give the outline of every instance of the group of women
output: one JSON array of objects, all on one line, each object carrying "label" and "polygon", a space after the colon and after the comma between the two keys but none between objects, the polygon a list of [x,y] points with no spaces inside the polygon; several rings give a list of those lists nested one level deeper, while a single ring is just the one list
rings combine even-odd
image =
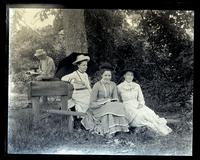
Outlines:
[{"label": "group of women", "polygon": [[90,60],[90,56],[79,55],[73,63],[75,65],[77,65],[77,70],[70,74],[64,76],[61,80],[70,82],[73,85],[74,89],[72,97],[69,101],[69,108],[75,107],[76,111],[86,113],[86,116],[82,117],[81,123],[85,128],[93,133],[99,134],[108,137],[114,136],[116,132],[129,132],[129,127],[138,127],[145,126],[151,129],[160,135],[164,136],[172,132],[172,129],[167,126],[167,122],[165,118],[161,118],[152,110],[146,106],[140,85],[134,82],[133,83],[134,76],[134,72],[131,68],[125,67],[122,74],[124,81],[118,85],[111,81],[113,68],[109,63],[105,63],[100,66],[101,80],[100,80],[94,84],[93,88],[91,88],[88,76],[86,72],[87,68],[87,64]]}]

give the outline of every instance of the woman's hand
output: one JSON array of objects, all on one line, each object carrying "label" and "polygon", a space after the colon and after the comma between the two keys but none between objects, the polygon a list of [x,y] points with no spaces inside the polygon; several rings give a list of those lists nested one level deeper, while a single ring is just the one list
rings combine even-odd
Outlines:
[{"label": "woman's hand", "polygon": [[142,108],[143,106],[143,104],[139,104],[137,108],[138,109]]}]

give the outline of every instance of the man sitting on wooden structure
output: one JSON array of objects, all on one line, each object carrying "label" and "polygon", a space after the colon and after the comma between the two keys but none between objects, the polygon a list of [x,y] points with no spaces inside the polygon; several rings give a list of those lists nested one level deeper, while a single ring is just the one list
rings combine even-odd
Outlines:
[{"label": "man sitting on wooden structure", "polygon": [[[54,77],[55,73],[55,69],[56,69],[54,61],[51,57],[47,56],[46,51],[45,53],[44,49],[40,49],[36,50],[36,51],[34,55],[36,57],[40,60],[40,63],[38,68],[39,68],[38,70],[33,72],[30,71],[28,72],[31,76],[32,74],[33,79],[38,81],[47,80],[55,80]],[[42,102],[45,103],[48,101],[47,96],[42,96]],[[32,103],[30,99],[28,99],[28,103],[27,107],[30,107]]]},{"label": "man sitting on wooden structure", "polygon": [[36,80],[47,80],[53,78],[55,73],[55,65],[53,59],[51,57],[47,56],[46,52],[42,49],[38,49],[38,51],[37,49],[35,55],[40,61],[40,63],[38,71],[39,75],[36,78]]}]

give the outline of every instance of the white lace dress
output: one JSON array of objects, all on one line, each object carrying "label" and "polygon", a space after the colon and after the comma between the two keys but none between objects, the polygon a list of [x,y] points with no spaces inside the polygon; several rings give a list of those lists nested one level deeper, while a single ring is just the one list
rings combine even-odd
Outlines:
[{"label": "white lace dress", "polygon": [[76,111],[85,113],[89,107],[90,100],[90,96],[91,90],[89,79],[87,73],[82,73],[77,70],[70,74],[66,75],[61,78],[62,81],[67,81],[71,83],[73,85],[74,89],[72,96],[72,97],[68,102],[68,107],[71,108],[75,105]]},{"label": "white lace dress", "polygon": [[[131,82],[129,83],[125,81],[118,85],[119,98],[120,97],[123,102],[126,111],[126,115],[129,121],[129,125],[135,127],[145,126],[149,127],[161,135],[166,135],[173,131],[171,129],[167,126],[167,122],[165,118],[161,118],[152,110],[145,105],[144,97],[143,96],[140,85],[134,82]],[[141,104],[144,106],[142,108],[138,108],[138,105]]]}]

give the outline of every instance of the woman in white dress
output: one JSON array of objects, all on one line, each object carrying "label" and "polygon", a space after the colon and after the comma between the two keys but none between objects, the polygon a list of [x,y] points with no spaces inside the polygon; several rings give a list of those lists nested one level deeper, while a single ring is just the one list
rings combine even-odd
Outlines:
[{"label": "woman in white dress", "polygon": [[68,107],[71,108],[74,106],[76,111],[85,113],[89,107],[90,99],[91,88],[88,76],[86,72],[87,68],[88,61],[90,60],[90,56],[78,55],[76,61],[73,62],[73,65],[77,65],[77,67],[78,69],[70,74],[66,75],[61,78],[62,81],[67,81],[71,83],[72,84],[74,88],[73,92],[72,97],[73,98],[68,101]]},{"label": "woman in white dress", "polygon": [[167,126],[167,122],[165,118],[161,118],[152,110],[146,106],[140,85],[134,82],[133,81],[134,76],[134,72],[131,68],[127,68],[123,70],[124,81],[118,85],[118,90],[119,96],[123,103],[125,107],[126,113],[126,115],[129,121],[129,125],[135,127],[147,126],[148,127],[152,129],[157,133],[164,136],[172,132],[172,129]]}]

